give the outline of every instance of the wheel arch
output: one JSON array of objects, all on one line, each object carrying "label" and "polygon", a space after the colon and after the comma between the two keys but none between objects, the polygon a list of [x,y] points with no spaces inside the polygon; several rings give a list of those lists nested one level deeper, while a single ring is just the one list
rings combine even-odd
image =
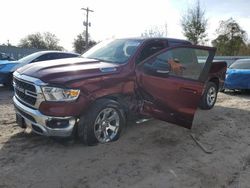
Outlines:
[{"label": "wheel arch", "polygon": [[217,88],[217,93],[219,89],[219,78],[215,77],[213,77],[209,79],[208,82],[212,82],[216,84]]},{"label": "wheel arch", "polygon": [[107,97],[103,97],[99,98],[92,103],[91,105],[92,105],[86,113],[81,115],[77,129],[77,134],[81,142],[90,146],[96,145],[99,141],[100,143],[102,141],[98,140],[95,134],[95,125],[96,119],[99,116],[100,112],[106,108],[114,108],[112,109],[119,113],[119,129],[111,140],[107,140],[107,142],[114,141],[116,141],[120,136],[121,132],[126,124],[126,118],[123,111],[121,111],[121,108],[117,101],[114,100],[115,98],[111,96]]},{"label": "wheel arch", "polygon": [[113,100],[117,102],[122,106],[124,113],[124,114],[127,119],[129,112],[129,105],[127,101],[126,102],[126,98],[127,96],[123,94],[108,94],[110,95],[105,95],[95,99],[95,100],[91,105],[96,102],[104,99],[108,99]]}]

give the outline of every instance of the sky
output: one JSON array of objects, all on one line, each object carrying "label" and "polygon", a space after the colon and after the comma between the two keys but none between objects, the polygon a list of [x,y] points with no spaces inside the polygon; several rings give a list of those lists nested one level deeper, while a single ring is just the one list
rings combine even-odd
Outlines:
[{"label": "sky", "polygon": [[[0,9],[0,44],[7,43],[8,39],[12,45],[17,45],[21,38],[33,33],[40,32],[50,32],[54,34],[60,39],[60,43],[66,50],[71,51],[73,50],[72,44],[75,37],[85,29],[83,23],[86,13],[80,9],[88,7],[94,11],[89,14],[89,19],[91,23],[89,30],[92,39],[99,41],[112,38],[131,37],[138,37],[147,29],[156,26],[164,28],[167,23],[168,37],[184,39],[180,23],[180,20],[185,11],[194,4],[197,0],[155,0],[151,1],[139,0],[1,0]],[[232,16],[241,26],[245,30],[250,34],[250,0],[200,0],[201,6],[206,12],[206,18],[208,18],[208,36],[209,40],[213,40],[216,36],[215,31],[219,25],[219,21],[228,19]]]}]

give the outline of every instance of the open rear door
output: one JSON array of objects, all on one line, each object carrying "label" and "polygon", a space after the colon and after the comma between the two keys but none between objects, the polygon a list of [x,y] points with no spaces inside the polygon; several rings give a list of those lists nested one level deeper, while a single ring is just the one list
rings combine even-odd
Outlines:
[{"label": "open rear door", "polygon": [[215,53],[216,49],[214,48],[199,46],[194,46],[190,45],[188,46],[180,46],[166,49],[149,58],[137,66],[136,71],[138,90],[143,101],[141,112],[143,114],[149,115],[155,118],[176,124],[187,128],[191,128],[195,112],[200,102],[208,75]]}]

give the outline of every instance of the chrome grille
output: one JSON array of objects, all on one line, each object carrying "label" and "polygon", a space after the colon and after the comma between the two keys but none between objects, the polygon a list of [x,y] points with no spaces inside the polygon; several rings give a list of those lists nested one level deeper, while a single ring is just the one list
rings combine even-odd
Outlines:
[{"label": "chrome grille", "polygon": [[15,84],[19,87],[24,88],[27,90],[34,92],[36,92],[36,89],[34,85],[26,82],[21,81],[15,78],[14,79]]},{"label": "chrome grille", "polygon": [[26,82],[18,79],[14,77],[13,80],[14,84],[15,94],[18,98],[29,105],[34,106],[35,106],[37,100],[36,87],[31,83]]},{"label": "chrome grille", "polygon": [[39,79],[25,75],[20,75],[16,70],[13,74],[13,84],[15,92],[15,96],[17,100],[25,105],[30,107],[34,109],[38,109],[40,105],[45,99],[41,89],[41,85],[42,86],[48,85]]}]

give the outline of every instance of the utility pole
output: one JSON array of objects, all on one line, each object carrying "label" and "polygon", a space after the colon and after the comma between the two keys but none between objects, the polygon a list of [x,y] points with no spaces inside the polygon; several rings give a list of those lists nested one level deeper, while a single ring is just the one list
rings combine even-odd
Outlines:
[{"label": "utility pole", "polygon": [[89,16],[89,12],[93,12],[95,11],[91,10],[87,7],[88,8],[81,8],[81,9],[86,11],[86,21],[83,22],[83,24],[85,27],[85,35],[86,45],[86,49],[87,49],[89,44],[88,37],[88,27],[92,26],[91,25],[91,23],[89,23],[88,16]]}]

